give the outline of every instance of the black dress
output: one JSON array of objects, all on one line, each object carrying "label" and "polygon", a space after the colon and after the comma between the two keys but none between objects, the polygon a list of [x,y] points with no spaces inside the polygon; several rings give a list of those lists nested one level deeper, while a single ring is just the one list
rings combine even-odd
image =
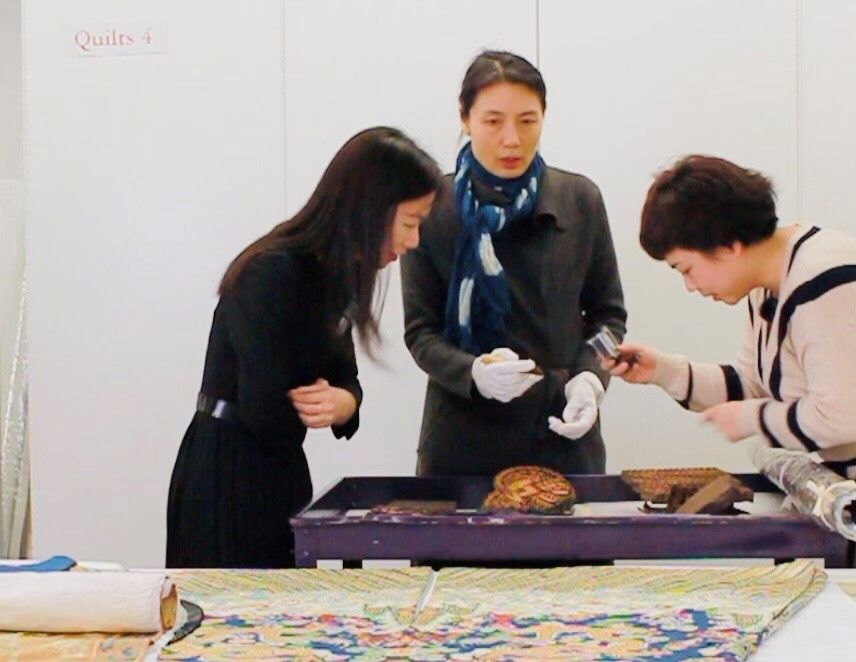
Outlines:
[{"label": "black dress", "polygon": [[[362,399],[349,324],[342,323],[342,311],[332,310],[321,267],[314,257],[279,251],[262,254],[243,270],[232,293],[222,296],[215,311],[207,349],[201,393],[236,404],[238,421],[228,421],[197,411],[181,443],[170,484],[167,514],[167,567],[294,567],[294,544],[289,519],[312,499],[312,486],[306,457],[302,445],[307,431],[286,394],[292,388],[313,383],[319,377],[354,394],[358,408]],[[334,435],[352,437],[359,424],[357,412],[343,427],[333,426]]]}]

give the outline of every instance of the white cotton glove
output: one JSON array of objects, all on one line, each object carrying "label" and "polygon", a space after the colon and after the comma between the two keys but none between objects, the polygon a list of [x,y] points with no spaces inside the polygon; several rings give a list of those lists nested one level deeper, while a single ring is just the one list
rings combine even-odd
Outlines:
[{"label": "white cotton glove", "polygon": [[548,426],[554,433],[573,440],[580,438],[588,432],[594,424],[598,415],[598,409],[605,393],[603,385],[594,373],[587,371],[579,373],[565,384],[565,392],[567,403],[563,411],[562,420],[552,415],[548,420]]},{"label": "white cotton glove", "polygon": [[472,365],[472,375],[475,386],[479,392],[484,398],[497,400],[506,403],[518,397],[543,378],[543,375],[533,374],[529,372],[535,368],[535,362],[530,359],[520,360],[518,354],[507,348],[496,348],[489,354],[484,354],[476,358]]}]

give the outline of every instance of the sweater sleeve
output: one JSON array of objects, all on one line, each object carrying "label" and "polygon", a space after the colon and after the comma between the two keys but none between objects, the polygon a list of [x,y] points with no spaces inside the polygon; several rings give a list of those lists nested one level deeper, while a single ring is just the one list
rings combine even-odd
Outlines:
[{"label": "sweater sleeve", "polygon": [[756,356],[755,341],[756,335],[755,314],[750,300],[748,320],[741,349],[736,362],[732,364],[718,364],[689,361],[681,355],[664,354],[659,357],[653,381],[662,387],[682,406],[693,411],[702,411],[721,402],[768,397],[756,373]]},{"label": "sweater sleeve", "polygon": [[[787,338],[792,344],[797,364],[803,370],[806,392],[798,399],[788,402],[772,400],[764,404],[759,412],[758,429],[772,444],[793,449],[814,451],[856,442],[856,280],[829,289],[816,298],[796,307],[790,319]],[[856,266],[852,275],[856,278]]]}]

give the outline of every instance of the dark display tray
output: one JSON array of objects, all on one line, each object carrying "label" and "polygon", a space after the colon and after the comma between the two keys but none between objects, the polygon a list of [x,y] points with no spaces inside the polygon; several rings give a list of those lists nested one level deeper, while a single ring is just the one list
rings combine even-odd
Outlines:
[{"label": "dark display tray", "polygon": [[[367,559],[413,559],[452,563],[540,562],[565,563],[619,559],[766,558],[824,558],[827,567],[852,567],[853,543],[825,529],[808,516],[790,513],[730,515],[645,514],[621,515],[539,515],[535,514],[460,512],[433,515],[357,513],[394,500],[454,500],[459,510],[476,511],[492,487],[491,477],[345,477],[334,484],[291,520],[295,536],[296,564],[301,567],[314,566],[319,559],[342,559],[349,567]],[[639,501],[639,496],[616,475],[569,475],[580,503]],[[734,474],[757,493],[780,493],[777,487],[759,474]]]}]

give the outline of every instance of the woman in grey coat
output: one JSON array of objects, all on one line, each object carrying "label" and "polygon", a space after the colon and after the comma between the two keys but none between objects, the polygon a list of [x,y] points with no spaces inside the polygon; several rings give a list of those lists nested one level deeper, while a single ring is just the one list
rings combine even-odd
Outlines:
[{"label": "woman in grey coat", "polygon": [[429,376],[418,453],[417,474],[489,475],[516,464],[539,464],[566,473],[603,473],[606,457],[597,414],[609,377],[584,341],[605,324],[620,338],[624,335],[626,316],[616,260],[603,200],[597,186],[584,176],[546,166],[538,152],[546,105],[546,90],[540,72],[526,60],[509,52],[485,51],[472,62],[461,85],[460,108],[463,130],[470,138],[458,156],[455,175],[447,177],[436,213],[423,225],[420,246],[402,258],[402,281],[405,316],[405,341],[416,362]]}]

